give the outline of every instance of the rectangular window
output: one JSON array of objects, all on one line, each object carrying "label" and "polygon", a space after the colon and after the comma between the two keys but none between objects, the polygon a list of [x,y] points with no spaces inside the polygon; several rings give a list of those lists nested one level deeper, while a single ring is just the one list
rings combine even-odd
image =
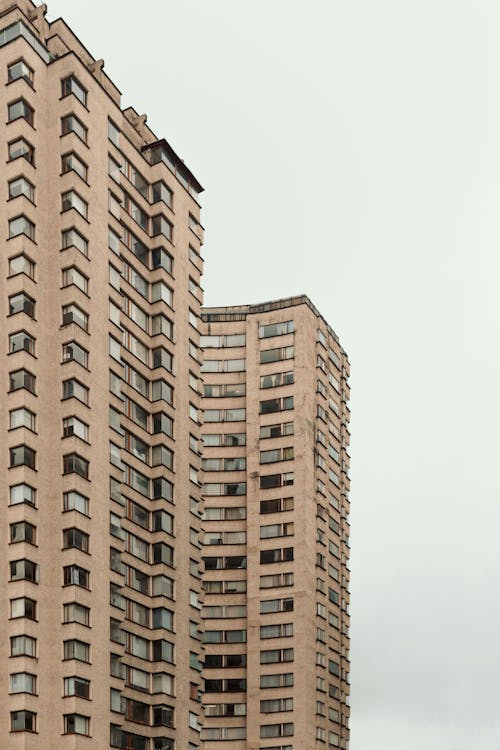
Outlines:
[{"label": "rectangular window", "polygon": [[9,220],[9,238],[24,235],[34,241],[35,239],[35,224],[24,215],[22,215],[13,219]]},{"label": "rectangular window", "polygon": [[82,347],[74,341],[68,343],[63,345],[63,362],[73,361],[77,362],[85,368],[88,369],[88,351]]},{"label": "rectangular window", "polygon": [[88,315],[75,304],[70,304],[62,307],[62,326],[74,323],[86,331],[88,330]]},{"label": "rectangular window", "polygon": [[90,617],[90,609],[83,605],[74,602],[72,603],[63,604],[63,623],[78,623],[89,627]]},{"label": "rectangular window", "polygon": [[20,618],[24,617],[32,620],[36,620],[36,601],[26,597],[10,599],[10,618]]},{"label": "rectangular window", "polygon": [[62,232],[62,249],[66,249],[72,247],[74,247],[80,251],[84,255],[88,258],[88,240],[84,237],[75,229],[71,228]]},{"label": "rectangular window", "polygon": [[88,480],[89,468],[89,463],[87,460],[75,453],[64,455],[63,460],[63,475],[74,473]]},{"label": "rectangular window", "polygon": [[21,118],[25,119],[29,124],[33,126],[34,120],[34,110],[22,97],[8,105],[8,123]]},{"label": "rectangular window", "polygon": [[88,294],[88,278],[83,274],[74,266],[64,269],[62,273],[62,286],[65,287],[69,286],[74,285],[80,289],[84,294]]},{"label": "rectangular window", "polygon": [[63,419],[63,437],[75,436],[87,442],[88,442],[88,436],[89,430],[88,425],[84,423],[76,417],[72,416]]},{"label": "rectangular window", "polygon": [[68,714],[64,716],[64,734],[76,734],[88,736],[90,729],[90,718],[88,717],[77,714]]},{"label": "rectangular window", "polygon": [[80,195],[73,190],[71,190],[62,194],[62,212],[68,211],[73,208],[85,218],[87,218],[88,214],[88,203],[82,199]]},{"label": "rectangular window", "polygon": [[64,174],[73,171],[77,174],[85,181],[87,181],[87,176],[88,170],[87,166],[73,151],[62,156],[62,173]]},{"label": "rectangular window", "polygon": [[260,326],[259,331],[259,338],[264,338],[287,334],[288,333],[292,333],[294,330],[294,321],[286,321],[279,323],[271,324]]},{"label": "rectangular window", "polygon": [[9,453],[10,457],[10,462],[9,464],[10,468],[21,466],[26,466],[32,469],[35,469],[36,461],[36,451],[25,445],[21,445],[10,449]]},{"label": "rectangular window", "polygon": [[88,589],[89,587],[89,571],[77,565],[72,565],[63,567],[63,581],[65,586],[74,585]]},{"label": "rectangular window", "polygon": [[152,185],[152,203],[156,203],[161,201],[171,208],[172,205],[173,191],[162,181],[158,181]]},{"label": "rectangular window", "polygon": [[19,138],[10,143],[8,148],[9,162],[19,158],[25,158],[30,164],[34,165],[34,147],[27,141],[23,138]]},{"label": "rectangular window", "polygon": [[35,189],[32,183],[30,183],[25,177],[20,177],[12,180],[8,183],[9,191],[9,198],[13,199],[20,196],[24,196],[33,203],[35,199]]},{"label": "rectangular window", "polygon": [[31,85],[33,85],[34,76],[34,72],[32,68],[23,60],[25,59],[21,59],[9,65],[8,66],[8,81],[9,83],[16,80],[23,79]]},{"label": "rectangular window", "polygon": [[14,315],[23,312],[33,319],[35,318],[35,300],[24,292],[22,292],[9,297],[9,315]]},{"label": "rectangular window", "polygon": [[12,544],[22,542],[34,545],[36,544],[36,527],[26,521],[21,521],[19,522],[10,524],[10,541]]},{"label": "rectangular window", "polygon": [[29,278],[34,279],[35,275],[35,263],[29,259],[26,255],[21,254],[9,259],[9,277],[11,277],[20,274],[26,274]]},{"label": "rectangular window", "polygon": [[22,560],[10,561],[10,581],[25,580],[33,582],[38,582],[38,567],[36,563],[26,559],[20,559]]},{"label": "rectangular window", "polygon": [[69,133],[74,132],[85,144],[87,141],[88,131],[85,125],[73,114],[65,115],[61,120],[61,132],[63,136]]},{"label": "rectangular window", "polygon": [[76,491],[65,492],[63,496],[63,511],[69,511],[74,510],[88,516],[89,514],[89,499]]},{"label": "rectangular window", "polygon": [[89,535],[75,527],[63,530],[63,549],[69,549],[71,548],[78,549],[84,552],[89,552]]},{"label": "rectangular window", "polygon": [[10,653],[11,657],[21,656],[36,657],[36,639],[26,635],[20,635],[10,637]]},{"label": "rectangular window", "polygon": [[20,351],[25,351],[32,355],[35,355],[35,339],[24,331],[14,333],[9,335],[9,352],[14,353]]},{"label": "rectangular window", "polygon": [[120,138],[120,131],[116,125],[110,120],[108,120],[108,136],[110,141],[119,148]]},{"label": "rectangular window", "polygon": [[154,237],[159,235],[163,235],[165,237],[170,240],[172,239],[172,225],[164,215],[160,214],[153,217],[152,220],[152,236]]},{"label": "rectangular window", "polygon": [[86,107],[87,101],[87,91],[80,82],[73,74],[61,81],[61,99],[73,93],[79,101]]},{"label": "rectangular window", "polygon": [[288,359],[292,359],[294,356],[294,346],[289,346],[287,347],[264,350],[260,352],[260,362],[261,364],[279,361]]},{"label": "rectangular window", "polygon": [[21,731],[36,732],[36,713],[25,710],[13,711],[10,714],[10,722],[11,732],[19,732]]}]

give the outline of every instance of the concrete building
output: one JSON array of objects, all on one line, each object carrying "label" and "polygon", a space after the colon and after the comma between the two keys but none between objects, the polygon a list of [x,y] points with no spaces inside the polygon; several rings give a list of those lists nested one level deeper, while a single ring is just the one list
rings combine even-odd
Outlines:
[{"label": "concrete building", "polygon": [[205,647],[202,739],[205,750],[217,750],[222,746],[236,750],[305,750],[348,747],[349,687],[349,553],[348,360],[334,332],[305,295],[258,305],[203,309],[204,391],[203,461],[204,505],[203,639]]},{"label": "concrete building", "polygon": [[9,749],[111,747],[152,750],[199,748],[200,636],[200,582],[199,331],[202,233],[198,181],[165,140],[159,139],[135,110],[120,108],[120,92],[64,21],[46,22],[46,6],[37,7],[29,0],[0,0],[0,160],[0,330],[2,355],[0,369],[0,555],[0,745]]}]

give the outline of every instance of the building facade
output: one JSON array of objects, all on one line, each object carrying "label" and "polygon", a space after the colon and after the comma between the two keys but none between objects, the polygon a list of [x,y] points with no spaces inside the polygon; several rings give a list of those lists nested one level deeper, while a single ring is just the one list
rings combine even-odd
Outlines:
[{"label": "building facade", "polygon": [[204,750],[216,750],[222,746],[236,750],[305,750],[348,747],[349,689],[349,476],[349,411],[348,360],[334,332],[305,296],[257,305],[203,309],[203,333],[204,424],[202,429],[204,498],[203,579],[204,593],[202,637],[205,645],[202,737]]},{"label": "building facade", "polygon": [[0,467],[2,482],[0,517],[0,665],[0,744],[9,749],[112,747],[140,750],[166,750],[199,748],[201,667],[200,614],[200,402],[201,229],[198,181],[165,140],[158,139],[134,109],[120,109],[120,92],[64,21],[46,22],[46,5],[38,7],[29,0],[0,0],[0,110],[4,121],[0,134],[0,328],[2,353],[0,371]]}]

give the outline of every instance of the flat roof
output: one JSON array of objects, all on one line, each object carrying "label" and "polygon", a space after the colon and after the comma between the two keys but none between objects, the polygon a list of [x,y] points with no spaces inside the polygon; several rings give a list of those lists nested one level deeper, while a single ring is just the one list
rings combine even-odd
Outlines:
[{"label": "flat roof", "polygon": [[202,307],[201,312],[201,316],[204,322],[221,322],[233,320],[243,320],[249,315],[273,311],[301,305],[305,305],[319,318],[324,322],[329,332],[338,344],[339,342],[339,337],[307,296],[305,294],[254,304],[219,307]]}]

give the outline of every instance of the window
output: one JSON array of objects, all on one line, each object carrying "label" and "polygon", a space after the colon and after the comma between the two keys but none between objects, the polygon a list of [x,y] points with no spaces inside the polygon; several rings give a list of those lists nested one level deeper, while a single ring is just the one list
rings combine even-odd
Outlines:
[{"label": "window", "polygon": [[78,492],[74,491],[63,493],[63,511],[69,511],[74,510],[85,515],[89,515],[89,499]]},{"label": "window", "polygon": [[73,677],[68,677],[64,678],[64,696],[76,696],[88,699],[90,690],[90,680],[75,676]]},{"label": "window", "polygon": [[162,200],[167,206],[172,207],[172,202],[173,192],[163,181],[159,181],[152,185],[152,203],[156,203]]},{"label": "window", "polygon": [[276,562],[289,561],[294,560],[294,550],[292,546],[287,548],[280,549],[262,550],[260,552],[260,564],[268,564]]},{"label": "window", "polygon": [[31,85],[33,84],[34,76],[34,72],[32,68],[22,59],[9,65],[7,69],[8,71],[8,83],[19,79],[23,79]]},{"label": "window", "polygon": [[18,351],[25,351],[32,355],[35,355],[35,339],[24,331],[23,331],[9,335],[9,352],[14,353]]},{"label": "window", "polygon": [[120,131],[116,125],[110,120],[108,120],[108,136],[112,143],[119,147],[119,141]]},{"label": "window", "polygon": [[68,714],[64,716],[64,734],[70,734],[89,735],[90,721],[89,717],[83,716],[79,714]]},{"label": "window", "polygon": [[34,147],[27,141],[23,138],[19,138],[10,143],[8,148],[9,160],[11,161],[20,158],[26,159],[30,164],[34,164]]},{"label": "window", "polygon": [[292,333],[294,330],[294,321],[284,321],[286,322],[264,325],[259,328],[259,338],[264,338]]},{"label": "window", "polygon": [[287,624],[281,624],[261,626],[260,629],[260,639],[266,639],[293,636],[293,626],[292,622]]},{"label": "window", "polygon": [[72,548],[79,549],[84,552],[89,552],[89,535],[75,527],[74,527],[63,530],[63,548],[68,549]]},{"label": "window", "polygon": [[10,564],[10,581],[25,580],[33,582],[37,582],[38,578],[38,565],[30,560],[22,559],[21,560],[11,561]]},{"label": "window", "polygon": [[260,664],[274,663],[287,662],[292,662],[294,658],[294,651],[292,647],[287,649],[279,649],[260,651]]},{"label": "window", "polygon": [[88,589],[89,587],[89,571],[88,571],[77,565],[71,565],[63,567],[63,579],[64,585],[76,585]]},{"label": "window", "polygon": [[10,724],[12,732],[18,732],[23,731],[36,732],[36,713],[25,710],[21,711],[12,711],[10,714]]},{"label": "window", "polygon": [[10,487],[9,503],[11,506],[26,503],[35,507],[36,490],[27,484],[18,484]]},{"label": "window", "polygon": [[160,267],[164,269],[167,273],[172,274],[173,268],[173,258],[163,247],[153,249],[152,254],[152,269],[160,268]]},{"label": "window", "polygon": [[204,372],[241,372],[246,370],[246,359],[213,360],[205,359],[202,364],[201,371]]},{"label": "window", "polygon": [[280,512],[289,510],[293,510],[294,506],[294,502],[293,497],[289,497],[285,498],[262,501],[260,503],[260,513],[264,514]]},{"label": "window", "polygon": [[9,393],[21,389],[25,389],[34,394],[35,394],[36,377],[24,369],[22,369],[9,373]]},{"label": "window", "polygon": [[9,315],[14,315],[23,312],[27,314],[30,318],[34,319],[35,315],[35,300],[25,293],[22,292],[9,297]]},{"label": "window", "polygon": [[172,225],[164,215],[160,214],[152,218],[152,236],[154,237],[160,235],[164,236],[171,241],[172,237]]},{"label": "window", "polygon": [[293,447],[289,447],[287,448],[281,448],[270,450],[264,451],[260,451],[260,464],[263,464],[276,462],[289,460],[293,459]]},{"label": "window", "polygon": [[88,388],[75,379],[70,379],[63,382],[63,399],[68,399],[74,397],[78,400],[85,404],[88,404]]},{"label": "window", "polygon": [[69,210],[73,208],[85,218],[87,218],[88,212],[88,206],[87,202],[82,199],[73,189],[62,194],[62,211],[64,212]]},{"label": "window", "polygon": [[276,373],[269,375],[261,376],[260,381],[260,386],[262,389],[271,388],[283,385],[293,384],[294,380],[294,375],[293,371],[288,371],[290,372]]},{"label": "window", "polygon": [[65,287],[72,285],[77,286],[80,290],[86,294],[88,293],[88,278],[83,274],[74,266],[62,270],[62,286]]},{"label": "window", "polygon": [[20,274],[24,274],[34,280],[35,272],[35,263],[29,259],[26,255],[22,254],[9,259],[9,277],[11,277]]},{"label": "window", "polygon": [[63,604],[63,623],[78,623],[89,627],[90,615],[90,609],[83,605],[74,602],[72,603]]},{"label": "window", "polygon": [[35,224],[28,219],[25,215],[22,215],[13,219],[9,220],[9,238],[24,235],[34,241],[35,239]]},{"label": "window", "polygon": [[62,325],[67,325],[74,323],[86,331],[88,330],[88,315],[75,304],[70,304],[62,307]]},{"label": "window", "polygon": [[260,402],[260,414],[272,413],[292,409],[294,408],[294,399],[293,395],[288,397],[266,400]]},{"label": "window", "polygon": [[294,684],[294,677],[293,673],[282,673],[284,674],[264,675],[260,675],[260,688],[286,687],[292,687]]},{"label": "window", "polygon": [[20,177],[9,182],[9,198],[13,199],[20,196],[24,196],[33,203],[35,198],[35,189],[33,185],[24,177]]},{"label": "window", "polygon": [[151,291],[151,302],[163,301],[172,307],[173,301],[173,294],[172,289],[168,286],[163,281],[159,281],[152,284]]},{"label": "window", "polygon": [[73,473],[77,474],[83,478],[88,479],[89,467],[89,463],[87,460],[75,453],[64,455],[63,460],[63,474],[65,475]]},{"label": "window", "polygon": [[10,599],[10,618],[19,618],[26,617],[27,619],[36,620],[36,602],[35,600],[25,597]]},{"label": "window", "polygon": [[68,641],[64,641],[64,659],[75,659],[78,661],[90,662],[90,644],[74,639]]},{"label": "window", "polygon": [[[10,524],[10,542],[13,543],[25,542],[31,544],[36,544],[36,527],[26,521],[22,521]],[[35,575],[34,581],[36,578],[36,570]]]},{"label": "window", "polygon": [[[25,407],[23,407],[10,411],[10,429],[14,429],[20,427],[25,427],[35,432],[36,415]],[[33,463],[35,452],[31,451],[33,454]]]},{"label": "window", "polygon": [[62,88],[61,98],[65,97],[73,93],[79,101],[85,106],[87,102],[87,91],[73,74],[61,81],[61,90]]},{"label": "window", "polygon": [[32,469],[35,469],[36,459],[36,452],[32,449],[25,445],[21,445],[10,449],[9,453],[10,457],[10,462],[9,464],[10,468],[21,466],[27,466]]},{"label": "window", "polygon": [[294,358],[294,346],[289,346],[287,347],[264,350],[260,352],[260,364],[279,361]]},{"label": "window", "polygon": [[85,125],[73,114],[69,114],[61,119],[61,132],[63,136],[69,133],[74,132],[85,144],[87,141],[88,130]]},{"label": "window", "polygon": [[64,174],[73,171],[81,177],[85,181],[87,181],[87,174],[88,170],[87,166],[73,151],[62,156],[62,173]]},{"label": "window", "polygon": [[73,361],[77,362],[88,370],[88,351],[82,347],[74,341],[72,341],[66,344],[63,344],[63,362]]},{"label": "window", "polygon": [[22,97],[8,105],[8,123],[21,118],[25,119],[29,124],[33,126],[34,118],[34,110]]},{"label": "window", "polygon": [[260,700],[260,713],[269,713],[289,711],[293,710],[293,698],[286,698],[282,699],[278,699]]},{"label": "window", "polygon": [[72,247],[74,247],[80,251],[83,255],[88,256],[88,240],[84,237],[75,229],[71,228],[62,232],[62,248],[65,249]]},{"label": "window", "polygon": [[260,489],[266,489],[279,487],[293,485],[294,479],[293,472],[288,472],[283,474],[263,475],[260,476]]},{"label": "window", "polygon": [[20,635],[10,637],[10,653],[11,657],[21,656],[36,657],[36,639],[26,635]]}]

